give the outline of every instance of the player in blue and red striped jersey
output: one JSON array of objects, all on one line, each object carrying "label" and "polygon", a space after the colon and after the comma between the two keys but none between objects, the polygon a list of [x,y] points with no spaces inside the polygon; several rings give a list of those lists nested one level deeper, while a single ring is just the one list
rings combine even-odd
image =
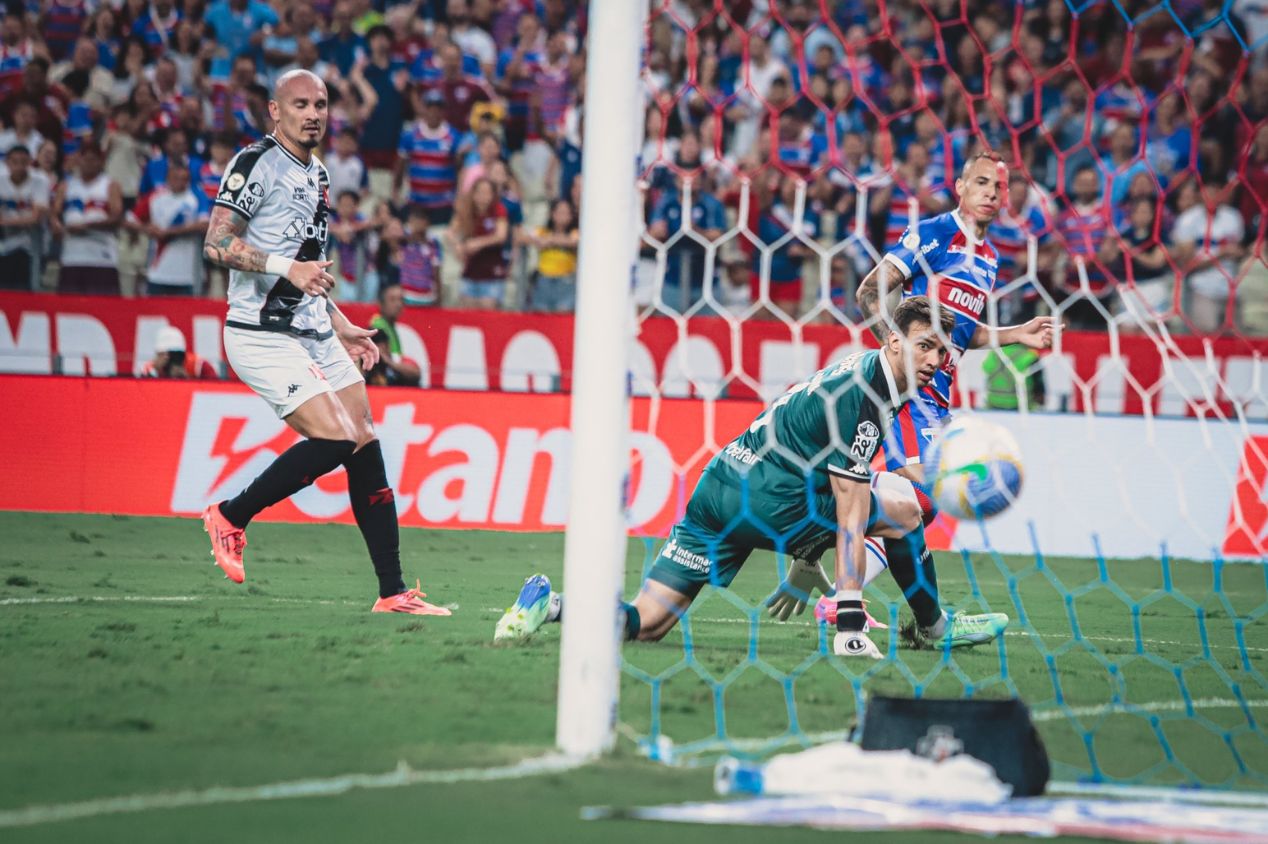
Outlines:
[{"label": "player in blue and red striped jersey", "polygon": [[403,129],[398,146],[399,159],[396,177],[398,187],[408,174],[409,203],[426,208],[433,224],[443,224],[451,218],[457,177],[456,156],[461,134],[444,119],[445,96],[433,88],[424,92],[416,87],[411,98],[416,113],[421,113],[421,118]]},{"label": "player in blue and red striped jersey", "polygon": [[[885,447],[887,468],[912,480],[928,523],[934,510],[924,487],[923,458],[936,432],[948,420],[956,365],[963,351],[993,342],[1002,345],[1020,343],[1035,349],[1048,348],[1052,343],[1053,318],[1040,316],[1021,325],[990,329],[982,323],[988,296],[996,284],[1000,255],[986,239],[988,228],[998,215],[1008,193],[1008,169],[995,153],[982,152],[967,160],[955,185],[959,207],[909,226],[858,288],[858,302],[865,317],[873,320],[872,329],[879,338],[890,334],[880,308],[891,292],[901,291],[902,298],[927,295],[955,316],[955,326],[949,337],[947,358],[930,383],[908,400],[897,414]],[[885,548],[890,569],[908,599],[921,632],[932,637],[940,637],[948,621],[939,607],[936,576],[922,526],[901,539],[886,539]]]}]

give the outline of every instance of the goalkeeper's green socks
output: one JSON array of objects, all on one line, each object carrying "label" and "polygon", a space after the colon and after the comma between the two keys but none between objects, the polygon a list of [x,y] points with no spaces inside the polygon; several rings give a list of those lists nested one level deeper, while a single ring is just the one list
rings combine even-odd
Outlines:
[{"label": "goalkeeper's green socks", "polygon": [[641,616],[637,608],[632,603],[622,602],[621,609],[624,615],[624,631],[625,641],[633,641],[637,640],[641,629]]},{"label": "goalkeeper's green socks", "polygon": [[939,602],[937,580],[932,555],[926,545],[923,525],[900,539],[885,539],[884,542],[889,569],[912,610],[918,625],[931,635],[940,636],[945,629],[946,619]]},{"label": "goalkeeper's green socks", "polygon": [[[623,618],[624,641],[636,641],[641,629],[641,616],[637,608],[632,603],[620,602],[620,608]],[[563,598],[562,594],[551,592],[551,604],[545,619],[546,623],[558,623],[562,621],[562,604]]]}]

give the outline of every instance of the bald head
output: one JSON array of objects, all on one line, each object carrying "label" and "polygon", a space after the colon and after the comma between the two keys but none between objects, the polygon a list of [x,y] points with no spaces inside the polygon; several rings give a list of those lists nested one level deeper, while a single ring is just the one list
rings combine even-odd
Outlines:
[{"label": "bald head", "polygon": [[274,89],[273,100],[278,101],[295,95],[293,89],[304,91],[311,99],[318,91],[324,98],[327,89],[323,80],[310,70],[302,69],[296,69],[287,72],[278,78]]},{"label": "bald head", "polygon": [[328,97],[326,85],[317,75],[308,70],[298,69],[283,74],[277,81],[272,98],[269,103],[270,116],[274,122],[277,135],[295,153],[303,152],[303,157],[319,145],[324,134],[327,122]]}]

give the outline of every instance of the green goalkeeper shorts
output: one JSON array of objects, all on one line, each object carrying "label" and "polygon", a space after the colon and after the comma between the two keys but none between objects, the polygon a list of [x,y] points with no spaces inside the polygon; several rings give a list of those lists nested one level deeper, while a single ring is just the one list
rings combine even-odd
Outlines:
[{"label": "green goalkeeper shorts", "polygon": [[[673,527],[647,577],[693,598],[707,584],[727,588],[751,553],[756,549],[777,551],[795,558],[816,560],[836,544],[836,502],[831,492],[772,497],[750,490],[706,470],[688,502],[684,518]],[[870,531],[878,516],[878,503],[873,490],[867,527]]]}]

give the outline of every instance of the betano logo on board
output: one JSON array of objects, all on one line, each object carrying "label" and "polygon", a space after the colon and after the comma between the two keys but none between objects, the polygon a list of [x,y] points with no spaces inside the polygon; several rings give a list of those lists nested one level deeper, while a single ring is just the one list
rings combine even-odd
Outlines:
[{"label": "betano logo on board", "polygon": [[[378,403],[376,429],[382,446],[387,473],[403,525],[555,530],[567,524],[572,441],[565,414],[545,414],[541,424],[524,425],[534,414],[514,414],[520,424],[508,424],[491,415],[479,423],[480,413],[465,414],[467,420],[437,419],[432,410],[408,401]],[[176,513],[198,513],[207,503],[238,493],[298,437],[255,395],[195,392],[191,399],[172,492],[171,510]],[[637,470],[628,490],[627,521],[633,527],[654,529],[656,520],[670,505],[677,474],[671,449],[661,438],[641,430],[630,435],[632,457]],[[302,517],[315,520],[339,519],[351,515],[342,469],[293,496],[290,502]]]}]

